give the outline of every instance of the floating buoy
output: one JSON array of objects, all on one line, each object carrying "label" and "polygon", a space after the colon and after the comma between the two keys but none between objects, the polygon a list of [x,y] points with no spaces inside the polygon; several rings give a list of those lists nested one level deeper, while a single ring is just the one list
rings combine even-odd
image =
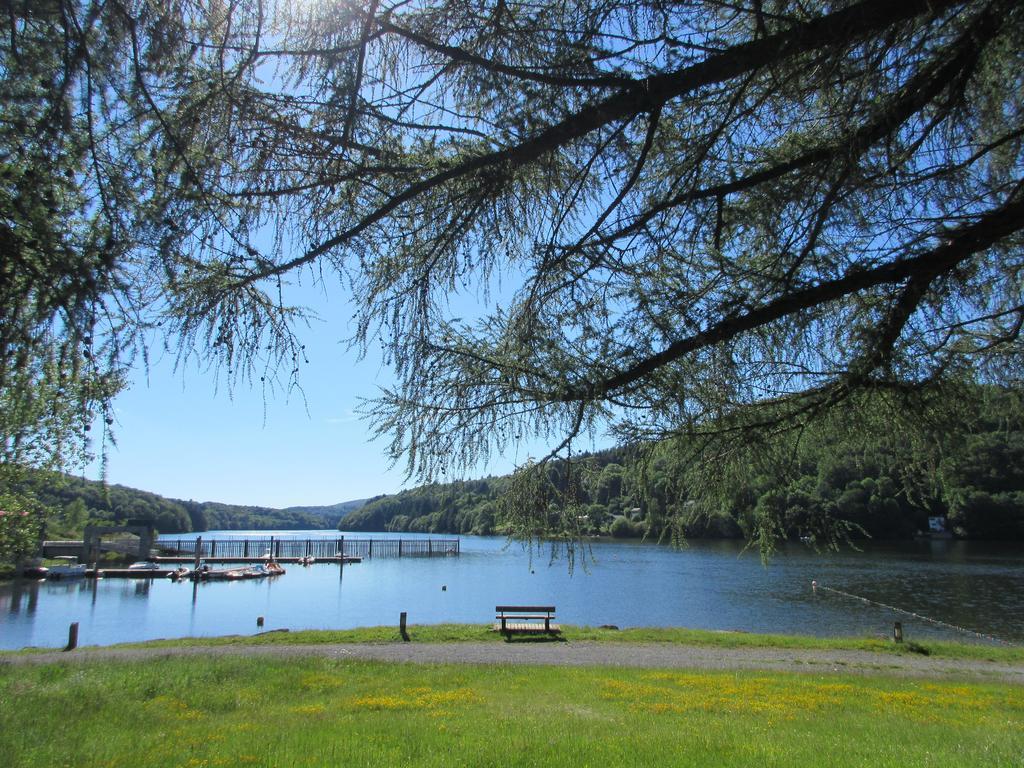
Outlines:
[{"label": "floating buoy", "polygon": [[441,590],[442,591],[446,591],[447,588],[446,585],[442,585]]}]

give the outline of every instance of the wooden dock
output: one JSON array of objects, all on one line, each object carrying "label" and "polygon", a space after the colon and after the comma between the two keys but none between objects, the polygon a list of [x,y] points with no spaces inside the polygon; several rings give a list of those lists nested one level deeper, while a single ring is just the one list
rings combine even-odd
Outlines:
[{"label": "wooden dock", "polygon": [[[102,578],[148,579],[168,578],[177,573],[178,568],[139,569],[102,567],[86,569],[86,578],[95,578],[97,570]],[[217,558],[202,558],[204,563],[211,565],[238,564],[260,564],[269,562],[264,558],[215,557]],[[191,566],[194,562],[194,557],[174,556],[153,557],[152,561],[159,565]],[[358,557],[345,557],[343,562],[338,558],[323,557],[312,564],[320,563],[336,565],[345,565],[361,563],[362,559]],[[289,564],[298,564],[300,559],[296,557],[284,557],[274,562]]]},{"label": "wooden dock", "polygon": [[[246,557],[224,556],[219,555],[215,557],[206,556],[200,557],[206,564],[216,564],[237,563],[256,564],[268,562],[268,558],[262,556],[258,557]],[[168,555],[166,556],[155,556],[151,558],[154,563],[161,564],[194,564],[195,556]],[[322,563],[338,565],[358,564],[362,562],[362,557],[347,556],[343,558],[335,557],[316,557],[313,564]],[[298,564],[302,558],[294,556],[273,557],[274,562],[286,564]]]},{"label": "wooden dock", "polygon": [[102,567],[98,569],[88,568],[86,571],[86,578],[96,578],[98,570],[100,578],[148,579],[155,579],[168,578],[178,569],[146,569],[110,568]]}]

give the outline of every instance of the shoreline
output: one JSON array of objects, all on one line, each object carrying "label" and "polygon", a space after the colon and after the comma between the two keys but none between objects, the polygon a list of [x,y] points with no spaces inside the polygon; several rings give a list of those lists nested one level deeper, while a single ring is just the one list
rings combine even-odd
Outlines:
[{"label": "shoreline", "polygon": [[250,644],[138,648],[114,647],[84,649],[66,653],[58,651],[13,654],[0,659],[0,668],[55,664],[70,665],[99,663],[134,664],[159,659],[184,658],[312,659],[392,664],[435,665],[468,665],[478,667],[558,667],[760,672],[805,675],[850,675],[1007,684],[1024,687],[1024,663],[934,657],[917,654],[889,654],[867,651],[766,648],[730,648],[648,643],[556,642],[464,643],[406,643],[400,642],[299,645],[273,644]]},{"label": "shoreline", "polygon": [[175,656],[316,656],[397,662],[649,667],[719,669],[762,669],[771,671],[889,673],[905,676],[964,676],[974,679],[997,679],[1024,685],[1024,646],[995,646],[948,642],[902,643],[865,638],[827,638],[679,629],[607,629],[565,626],[561,638],[506,640],[486,626],[474,625],[409,625],[409,641],[403,641],[396,627],[379,627],[351,630],[275,630],[259,634],[165,639],[105,646],[84,646],[71,651],[37,647],[0,651],[0,666],[15,664],[79,663],[94,660],[129,660]]}]

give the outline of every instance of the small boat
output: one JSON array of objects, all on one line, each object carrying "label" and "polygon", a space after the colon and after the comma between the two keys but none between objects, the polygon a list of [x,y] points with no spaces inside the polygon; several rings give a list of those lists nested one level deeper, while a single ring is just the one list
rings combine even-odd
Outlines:
[{"label": "small boat", "polygon": [[87,566],[77,562],[77,558],[73,556],[60,556],[53,559],[60,561],[59,564],[48,567],[46,578],[55,580],[73,578],[84,578],[86,575]]},{"label": "small boat", "polygon": [[299,557],[297,561],[300,565],[307,566],[311,565],[315,563],[315,557],[311,556],[305,556],[303,557]]},{"label": "small boat", "polygon": [[231,580],[239,577],[235,575],[241,569],[213,569],[208,565],[204,564],[190,573],[189,576],[193,581],[204,581]]},{"label": "small boat", "polygon": [[265,564],[254,565],[247,568],[238,569],[238,575],[231,577],[245,579],[262,578],[281,575],[285,574],[285,569],[273,560]]},{"label": "small boat", "polygon": [[160,570],[160,566],[150,561],[139,561],[129,565],[128,570]]},{"label": "small boat", "polygon": [[262,578],[284,574],[285,570],[277,562],[271,561],[264,564],[260,564],[239,568],[214,570],[204,566],[190,574],[191,580],[210,581],[232,581]]}]

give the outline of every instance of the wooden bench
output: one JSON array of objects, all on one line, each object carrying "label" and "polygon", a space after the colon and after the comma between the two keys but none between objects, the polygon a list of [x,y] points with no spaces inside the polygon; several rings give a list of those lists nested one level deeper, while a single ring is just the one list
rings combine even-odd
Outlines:
[{"label": "wooden bench", "polygon": [[559,624],[553,623],[555,606],[504,606],[500,605],[495,607],[496,615],[496,622],[493,629],[505,635],[542,633],[547,634],[559,634],[561,630]]}]

